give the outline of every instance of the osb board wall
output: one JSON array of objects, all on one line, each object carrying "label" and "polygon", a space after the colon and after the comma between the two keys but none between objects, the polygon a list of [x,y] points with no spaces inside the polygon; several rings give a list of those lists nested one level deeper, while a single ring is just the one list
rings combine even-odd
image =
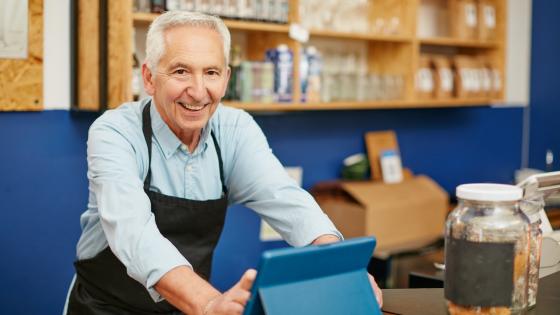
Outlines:
[{"label": "osb board wall", "polygon": [[28,22],[28,59],[0,59],[0,111],[43,110],[43,0],[28,0],[29,5]]},{"label": "osb board wall", "polygon": [[[131,79],[132,73],[132,28],[133,24],[132,13],[132,0],[108,1],[108,30],[107,39],[108,55],[107,59],[108,69],[107,83],[101,81],[100,65],[101,59],[99,43],[100,29],[99,21],[100,9],[100,0],[79,0],[78,6],[78,108],[85,110],[98,110],[103,107],[114,108],[127,101],[132,99]],[[106,104],[101,104],[100,93],[101,84],[105,84],[108,92]]]}]

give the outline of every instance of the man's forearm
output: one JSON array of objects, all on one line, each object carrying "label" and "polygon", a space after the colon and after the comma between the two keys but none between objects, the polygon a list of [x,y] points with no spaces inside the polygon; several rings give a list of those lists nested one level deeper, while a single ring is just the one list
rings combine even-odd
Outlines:
[{"label": "man's forearm", "polygon": [[179,266],[169,271],[156,283],[155,288],[166,300],[184,313],[196,315],[203,314],[205,306],[212,300],[219,296],[220,292],[213,288],[210,284],[195,273],[191,268],[184,266]]}]

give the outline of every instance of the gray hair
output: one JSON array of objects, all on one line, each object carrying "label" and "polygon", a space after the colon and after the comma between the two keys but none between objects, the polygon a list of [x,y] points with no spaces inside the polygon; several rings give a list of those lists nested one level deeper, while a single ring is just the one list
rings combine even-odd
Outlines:
[{"label": "gray hair", "polygon": [[229,57],[231,42],[231,36],[229,31],[222,20],[218,17],[197,12],[179,11],[170,11],[162,14],[155,19],[151,24],[147,33],[146,52],[146,61],[147,65],[151,71],[155,71],[157,65],[165,50],[165,45],[164,32],[171,27],[184,26],[205,27],[217,31],[222,38],[226,67],[229,63]]}]

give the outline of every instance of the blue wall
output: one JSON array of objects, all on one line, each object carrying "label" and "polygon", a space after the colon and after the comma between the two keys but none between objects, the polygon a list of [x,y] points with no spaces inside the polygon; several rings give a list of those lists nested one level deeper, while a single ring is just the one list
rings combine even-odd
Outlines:
[{"label": "blue wall", "polygon": [[560,62],[558,58],[560,49],[560,20],[558,16],[560,1],[533,1],[533,14],[531,76],[531,86],[530,109],[531,115],[529,166],[540,169],[545,169],[545,156],[547,148],[552,150],[556,160],[553,165],[553,170],[560,170],[560,132],[555,128],[559,125],[560,113],[559,97],[560,93]]},{"label": "blue wall", "polygon": [[[66,111],[48,111],[37,113],[0,113],[0,209],[2,216],[0,223],[0,239],[5,255],[0,261],[4,286],[0,287],[0,303],[5,314],[60,314],[68,285],[73,273],[72,264],[79,232],[79,215],[86,207],[87,193],[85,145],[88,127],[95,118],[95,114],[73,114]],[[522,109],[461,108],[457,109],[373,111],[307,112],[279,115],[261,115],[257,117],[275,153],[285,165],[299,165],[304,167],[304,185],[307,189],[316,181],[337,178],[342,158],[351,154],[364,151],[363,132],[371,130],[396,129],[399,138],[404,164],[416,172],[430,175],[450,191],[459,183],[478,181],[511,182],[513,172],[520,164]],[[249,209],[239,206],[230,208],[223,237],[216,254],[213,283],[221,289],[226,289],[240,276],[244,269],[255,266],[262,249],[285,245],[281,242],[263,243],[258,241],[259,220]]]},{"label": "blue wall", "polygon": [[[73,115],[65,111],[49,111],[38,113],[0,113],[0,243],[4,254],[0,260],[1,279],[0,302],[3,314],[32,314],[43,315],[60,314],[68,285],[73,273],[72,264],[79,232],[79,216],[85,207],[87,199],[85,148],[87,129],[96,116],[92,114]],[[521,165],[521,140],[523,109],[461,108],[459,109],[318,112],[258,116],[257,120],[265,132],[274,151],[285,165],[299,165],[304,167],[304,185],[307,189],[316,181],[337,178],[342,158],[357,152],[364,152],[363,133],[370,130],[393,129],[397,131],[404,165],[419,173],[429,174],[451,193],[457,184],[480,181],[511,182],[514,170]],[[560,135],[555,129],[560,110],[556,103],[560,65],[557,56],[560,46],[557,31],[560,27],[560,3],[553,1],[533,1],[531,104],[531,133],[530,166],[544,168],[544,151],[549,148],[560,154]],[[259,219],[245,207],[230,207],[223,236],[216,254],[213,283],[221,289],[229,287],[246,267],[255,266],[261,249],[285,245],[280,242],[265,244],[257,241]]]}]

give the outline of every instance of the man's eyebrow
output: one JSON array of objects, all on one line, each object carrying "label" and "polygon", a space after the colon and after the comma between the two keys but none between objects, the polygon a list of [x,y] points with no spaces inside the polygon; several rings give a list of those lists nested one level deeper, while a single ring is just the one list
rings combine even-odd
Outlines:
[{"label": "man's eyebrow", "polygon": [[190,68],[189,65],[186,64],[182,62],[175,62],[177,63],[172,63],[169,67],[170,69],[181,68]]},{"label": "man's eyebrow", "polygon": [[[168,69],[185,68],[189,69],[192,67],[187,64],[183,62],[176,62],[169,65]],[[212,65],[204,67],[204,70],[215,69],[221,69],[221,67],[220,66],[216,64],[217,65]]]}]

